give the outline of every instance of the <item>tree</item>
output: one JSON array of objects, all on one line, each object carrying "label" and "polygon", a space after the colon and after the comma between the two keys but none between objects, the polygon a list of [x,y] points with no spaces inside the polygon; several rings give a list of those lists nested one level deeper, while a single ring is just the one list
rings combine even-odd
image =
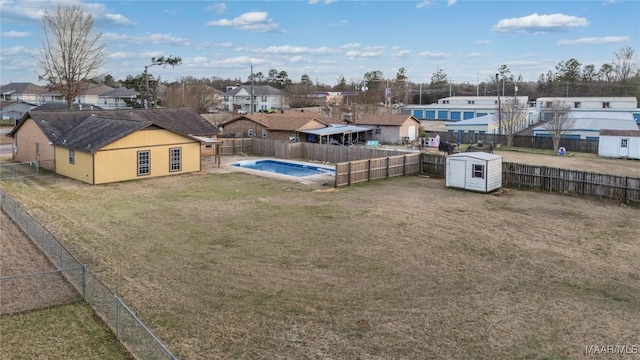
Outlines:
[{"label": "tree", "polygon": [[631,78],[636,75],[637,70],[637,66],[634,60],[634,49],[630,47],[624,47],[615,53],[615,59],[613,62],[613,69],[617,77],[617,80],[623,84],[624,84]]},{"label": "tree", "polygon": [[309,86],[313,85],[313,81],[310,79],[309,75],[305,74],[304,73],[301,77],[300,83],[304,85],[308,85]]},{"label": "tree", "polygon": [[106,62],[105,44],[101,42],[102,33],[94,33],[94,21],[92,15],[84,13],[80,7],[58,5],[53,13],[45,10],[42,20],[43,35],[42,40],[43,48],[36,56],[36,61],[43,72],[38,78],[48,81],[48,87],[53,90],[59,91],[66,100],[70,110],[74,101],[81,92],[82,83],[88,79],[95,76],[95,72],[99,70]]},{"label": "tree", "polygon": [[502,131],[499,132],[505,135],[507,144],[507,146],[512,146],[515,133],[523,129],[526,125],[528,110],[528,105],[525,103],[519,102],[516,97],[507,97],[501,104],[501,109],[499,109],[501,116],[501,121]]},{"label": "tree", "polygon": [[569,117],[569,111],[571,107],[569,104],[559,100],[554,100],[550,107],[551,119],[544,123],[543,127],[551,133],[553,141],[554,150],[557,151],[560,145],[560,141],[563,135],[575,126],[575,119]]},{"label": "tree", "polygon": [[431,82],[430,83],[431,87],[440,87],[448,84],[447,74],[444,70],[439,68],[436,73],[433,73],[431,78]]},{"label": "tree", "polygon": [[[148,108],[149,107],[154,107],[156,103],[157,99],[157,91],[153,91],[154,97],[150,98],[149,90],[150,86],[149,79],[148,68],[152,66],[160,66],[164,67],[168,65],[174,67],[182,63],[182,59],[179,57],[174,57],[170,56],[166,57],[162,56],[158,58],[154,57],[151,58],[151,64],[144,67],[144,72],[146,84],[145,89],[145,99],[144,106]],[[159,84],[159,79],[154,83],[156,90]]]},{"label": "tree", "polygon": [[211,109],[218,107],[220,104],[220,99],[216,90],[207,84],[207,79],[196,79],[192,77],[182,77],[179,82],[175,82],[169,85],[164,98],[163,105],[171,108],[187,107],[191,108],[200,113],[204,113]]}]

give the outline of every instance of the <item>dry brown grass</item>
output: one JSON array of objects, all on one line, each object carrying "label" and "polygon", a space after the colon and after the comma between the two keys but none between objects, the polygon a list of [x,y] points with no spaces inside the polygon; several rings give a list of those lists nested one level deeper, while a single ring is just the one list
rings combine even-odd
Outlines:
[{"label": "dry brown grass", "polygon": [[322,186],[280,181],[239,173],[169,177],[95,187],[50,175],[3,184],[6,189],[66,242],[67,246],[123,298],[180,359],[244,358],[447,358],[451,359],[538,358],[581,358],[588,344],[638,344],[640,301],[640,210],[616,204],[543,193],[511,190],[501,197],[446,189],[442,180],[417,177],[399,178],[326,191]]}]

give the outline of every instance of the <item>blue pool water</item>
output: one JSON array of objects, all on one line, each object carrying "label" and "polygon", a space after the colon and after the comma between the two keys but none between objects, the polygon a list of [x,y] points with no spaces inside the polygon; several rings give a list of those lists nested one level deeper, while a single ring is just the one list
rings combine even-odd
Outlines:
[{"label": "blue pool water", "polygon": [[231,164],[234,166],[268,172],[298,177],[302,177],[329,173],[331,174],[335,174],[335,169],[326,167],[321,167],[312,165],[296,163],[279,160],[272,160],[269,159],[265,160],[246,160]]}]

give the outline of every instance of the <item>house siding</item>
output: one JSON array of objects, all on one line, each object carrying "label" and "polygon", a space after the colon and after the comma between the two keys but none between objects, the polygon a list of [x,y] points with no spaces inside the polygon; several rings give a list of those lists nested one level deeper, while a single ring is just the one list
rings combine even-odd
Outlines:
[{"label": "house siding", "polygon": [[[201,144],[197,141],[166,130],[143,130],[125,137],[101,149],[94,154],[95,174],[95,184],[99,184],[129,180],[186,173],[200,171],[201,161]],[[137,171],[137,157],[138,151],[150,151],[150,175],[138,176]],[[181,171],[169,171],[169,149],[177,147],[181,148]]]},{"label": "house siding", "polygon": [[[265,126],[250,120],[238,120],[224,126],[223,131],[226,136],[231,136],[235,135],[237,137],[248,137],[248,129],[252,129],[254,133],[254,137],[261,137],[262,130],[267,128]],[[242,134],[239,136],[236,134]]]},{"label": "house siding", "polygon": [[[37,125],[33,119],[29,118],[25,122],[20,129],[14,136],[13,141],[14,151],[17,147],[17,152],[13,151],[13,160],[21,162],[34,161],[38,161],[40,167],[53,171],[55,170],[55,154],[54,147],[49,144],[49,140]],[[35,151],[38,147],[38,152]]]},{"label": "house siding", "polygon": [[55,147],[56,158],[61,160],[56,162],[56,167],[55,172],[61,175],[88,183],[93,185],[94,181],[94,166],[93,155],[89,153],[74,150],[74,157],[75,159],[74,164],[70,164],[69,159],[69,149],[60,147]]}]

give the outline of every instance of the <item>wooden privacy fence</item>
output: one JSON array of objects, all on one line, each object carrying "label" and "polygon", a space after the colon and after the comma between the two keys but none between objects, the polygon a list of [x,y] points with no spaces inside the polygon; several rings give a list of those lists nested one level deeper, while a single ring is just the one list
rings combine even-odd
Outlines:
[{"label": "wooden privacy fence", "polygon": [[223,142],[220,146],[220,155],[235,155],[241,153],[249,154],[253,152],[253,139],[249,138],[218,138]]},{"label": "wooden privacy fence", "polygon": [[[530,188],[552,192],[564,193],[579,196],[604,198],[640,206],[640,178],[604,174],[534,165],[507,162],[503,162],[502,169],[502,182],[503,186]],[[421,173],[442,177],[446,176],[446,156],[431,154],[422,154],[420,168]]]},{"label": "wooden privacy fence", "polygon": [[293,142],[271,139],[254,139],[252,154],[260,156],[267,156],[285,159],[301,159],[318,162],[335,163],[377,158],[392,156],[409,154],[405,151],[393,150],[387,150],[383,148],[373,149],[369,148],[342,146],[301,142]]},{"label": "wooden privacy fence", "polygon": [[417,175],[420,171],[420,153],[412,153],[410,154],[400,155],[369,159],[344,162],[336,164],[335,187],[350,185],[355,183],[397,176],[412,175]]}]

